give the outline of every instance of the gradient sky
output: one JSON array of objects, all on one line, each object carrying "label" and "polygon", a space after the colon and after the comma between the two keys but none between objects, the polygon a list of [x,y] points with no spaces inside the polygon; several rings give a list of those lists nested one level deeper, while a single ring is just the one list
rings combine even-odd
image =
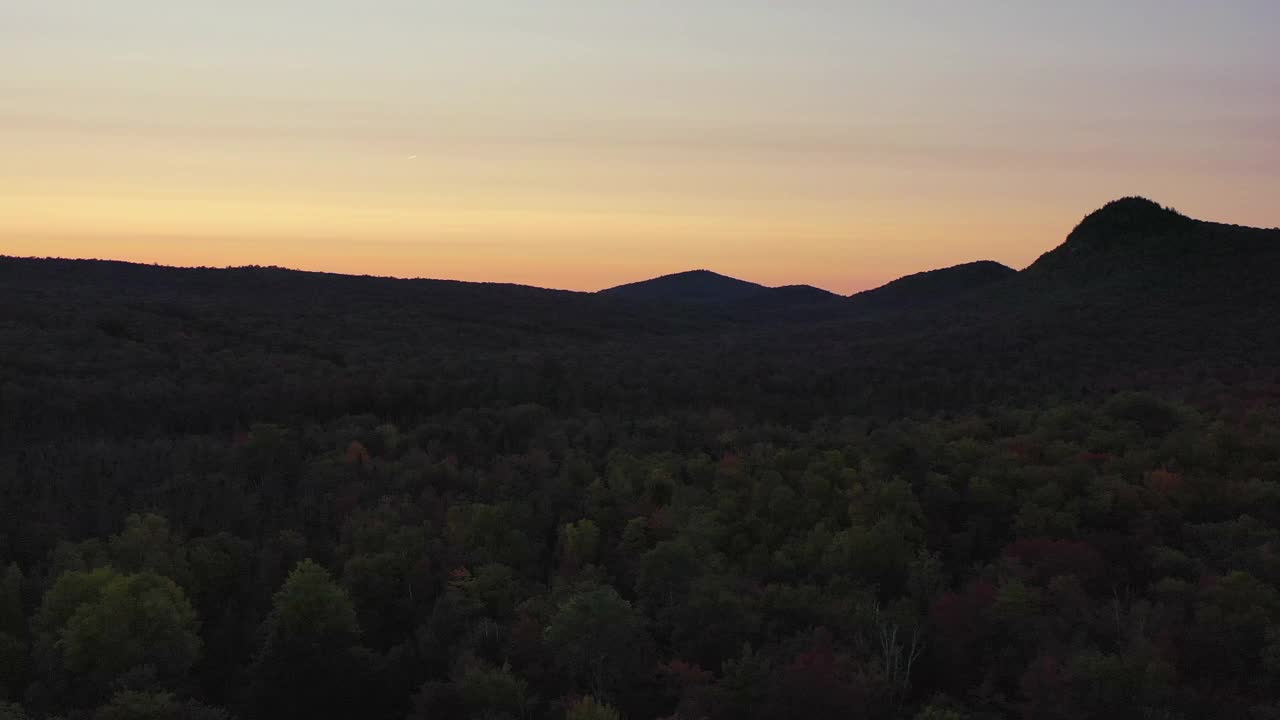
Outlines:
[{"label": "gradient sky", "polygon": [[1072,2],[843,0],[0,0],[0,254],[110,258],[187,265],[271,264],[341,272],[501,281],[588,290],[699,266],[768,284],[809,283],[848,293],[921,270],[986,258],[1021,267],[1057,243],[1085,213],[1120,195],[1143,194],[1196,217],[1269,227],[1280,225],[1280,5],[1276,0],[1076,0]]}]

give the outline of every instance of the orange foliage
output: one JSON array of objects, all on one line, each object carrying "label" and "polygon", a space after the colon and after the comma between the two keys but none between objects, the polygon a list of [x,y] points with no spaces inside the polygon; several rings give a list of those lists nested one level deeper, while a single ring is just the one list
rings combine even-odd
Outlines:
[{"label": "orange foliage", "polygon": [[1162,494],[1169,494],[1174,492],[1182,487],[1182,479],[1180,475],[1165,469],[1158,469],[1150,472],[1147,477],[1147,483],[1150,488]]},{"label": "orange foliage", "polygon": [[364,445],[358,441],[352,441],[346,452],[346,461],[350,464],[358,464],[362,466],[367,465],[370,460],[370,456]]}]

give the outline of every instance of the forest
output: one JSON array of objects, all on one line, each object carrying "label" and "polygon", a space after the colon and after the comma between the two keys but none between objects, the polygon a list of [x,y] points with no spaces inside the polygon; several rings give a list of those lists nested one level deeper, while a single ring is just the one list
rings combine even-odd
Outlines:
[{"label": "forest", "polygon": [[987,263],[921,274],[852,299],[783,291],[686,302],[650,288],[592,295],[514,286],[325,275],[272,268],[184,269],[92,261],[0,257],[0,720],[201,720],[319,718],[555,720],[1142,718],[1280,718],[1280,290],[1280,232],[1198,221],[1144,199],[1125,198],[1088,215],[1061,245],[1018,273]]}]

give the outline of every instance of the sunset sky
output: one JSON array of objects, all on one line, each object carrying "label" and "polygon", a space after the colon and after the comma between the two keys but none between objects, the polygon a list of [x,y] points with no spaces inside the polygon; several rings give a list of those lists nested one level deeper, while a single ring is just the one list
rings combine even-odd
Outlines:
[{"label": "sunset sky", "polygon": [[337,272],[500,281],[589,290],[690,268],[706,268],[767,284],[808,283],[846,293],[909,273],[982,258],[1022,267],[1058,242],[1085,213],[1120,195],[1142,194],[1196,217],[1269,227],[1280,225],[1280,6],[1276,0],[1077,0],[1073,2],[836,0],[0,0],[0,254],[107,258],[185,265],[271,264]]}]

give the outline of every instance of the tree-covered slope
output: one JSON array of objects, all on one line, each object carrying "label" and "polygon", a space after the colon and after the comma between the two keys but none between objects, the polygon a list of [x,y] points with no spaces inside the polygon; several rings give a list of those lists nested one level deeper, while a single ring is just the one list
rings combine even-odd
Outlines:
[{"label": "tree-covered slope", "polygon": [[1280,650],[1280,343],[1275,277],[1276,233],[1190,220],[1146,201],[1125,200],[1097,212],[1030,269],[983,283],[926,274],[896,286],[950,300],[867,311],[844,299],[770,311],[478,284],[346,277],[269,269],[187,270],[109,263],[0,258],[0,718],[139,718],[840,718],[1275,717],[1280,711],[1275,662]]},{"label": "tree-covered slope", "polygon": [[951,301],[984,287],[1007,280],[1017,273],[1013,269],[993,261],[979,261],[945,268],[918,273],[898,279],[883,286],[855,294],[850,299],[851,304],[860,311],[880,311],[915,310],[932,304]]}]

